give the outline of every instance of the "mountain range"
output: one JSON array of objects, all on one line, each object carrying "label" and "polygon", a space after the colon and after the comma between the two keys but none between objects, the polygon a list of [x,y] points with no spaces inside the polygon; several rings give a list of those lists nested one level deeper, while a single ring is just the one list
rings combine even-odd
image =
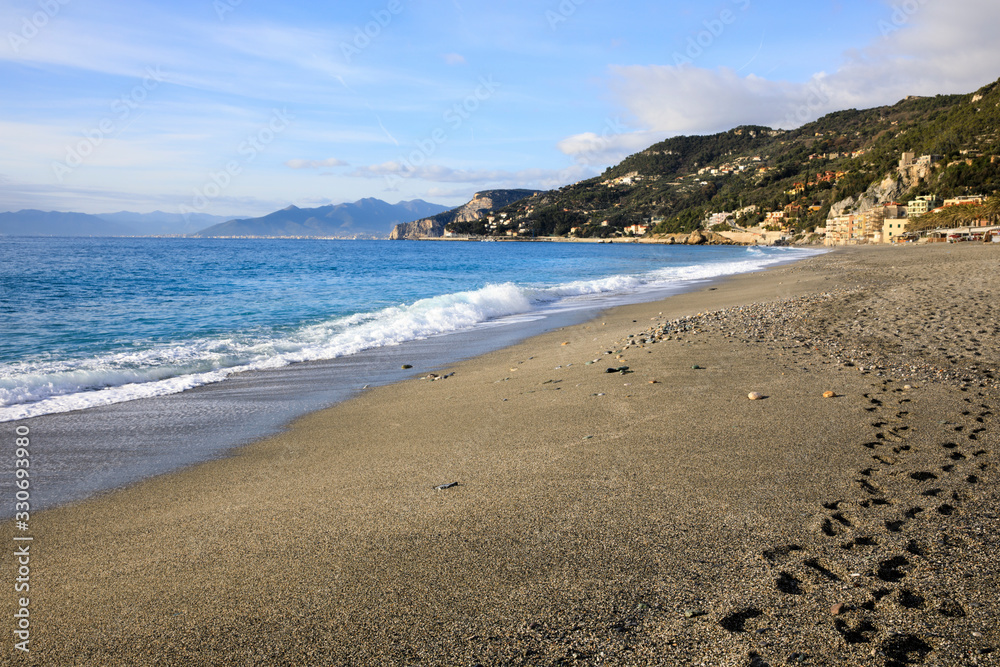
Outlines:
[{"label": "mountain range", "polygon": [[289,207],[262,217],[241,219],[197,213],[185,214],[157,211],[150,213],[122,212],[96,215],[73,212],[43,211],[30,209],[0,213],[0,235],[59,236],[157,236],[236,237],[256,236],[267,237],[299,237],[386,238],[396,224],[431,216],[446,211],[448,207],[419,200],[403,201],[393,205],[377,199],[367,198],[355,202],[312,208]]},{"label": "mountain range", "polygon": [[291,206],[262,217],[232,220],[198,231],[194,237],[235,237],[258,236],[365,238],[386,238],[395,225],[447,211],[447,207],[419,200],[403,201],[396,204],[389,204],[379,199],[365,198],[353,203],[346,203],[315,208],[302,208]]},{"label": "mountain range", "polygon": [[0,213],[0,235],[61,236],[145,236],[189,234],[210,225],[225,221],[225,217],[206,214],[191,214],[187,216],[159,211],[145,213],[122,212],[96,215],[72,212],[44,211],[30,209]]}]

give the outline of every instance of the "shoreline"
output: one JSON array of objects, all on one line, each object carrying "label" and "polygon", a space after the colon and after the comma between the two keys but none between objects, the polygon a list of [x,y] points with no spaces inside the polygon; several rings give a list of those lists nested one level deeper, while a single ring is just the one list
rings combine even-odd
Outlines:
[{"label": "shoreline", "polygon": [[38,558],[32,581],[32,659],[51,664],[84,659],[107,664],[239,663],[462,664],[587,664],[782,663],[805,655],[805,664],[956,664],[974,654],[985,665],[998,658],[996,506],[997,307],[984,301],[999,256],[989,248],[918,248],[842,250],[754,273],[733,276],[659,302],[618,306],[595,321],[567,327],[444,368],[442,381],[409,380],[375,389],[294,422],[289,430],[216,460],[31,517]]},{"label": "shoreline", "polygon": [[[673,292],[696,289],[703,280],[690,279],[633,292],[535,304],[529,312],[487,321],[468,329],[423,337],[325,360],[292,363],[277,369],[248,370],[234,373],[223,379],[177,392],[8,420],[39,432],[44,456],[34,474],[32,504],[36,511],[83,499],[91,494],[125,486],[190,465],[226,456],[231,450],[282,431],[289,422],[308,413],[333,405],[369,387],[392,383],[429,373],[442,366],[509,345],[554,328],[582,322],[615,304],[655,300]],[[0,466],[0,492],[13,496],[15,480],[10,460]],[[10,518],[15,513],[13,504],[0,511],[0,518]],[[786,263],[793,260],[779,253],[770,260]]]}]

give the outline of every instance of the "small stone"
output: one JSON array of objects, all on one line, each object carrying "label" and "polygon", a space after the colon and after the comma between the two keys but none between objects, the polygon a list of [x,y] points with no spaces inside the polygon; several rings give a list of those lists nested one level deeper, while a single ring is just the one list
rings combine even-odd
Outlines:
[{"label": "small stone", "polygon": [[693,364],[691,368],[697,370],[702,368],[698,365],[696,363],[694,366]]},{"label": "small stone", "polygon": [[404,364],[400,367],[405,370],[414,368],[413,367],[413,366],[409,364]]},{"label": "small stone", "polygon": [[908,385],[904,385],[903,389],[905,390],[909,390],[912,389],[912,386],[907,384]]},{"label": "small stone", "polygon": [[565,346],[570,345],[570,342],[566,341],[568,342],[564,342],[560,345]]},{"label": "small stone", "polygon": [[657,380],[651,380],[647,382],[650,384],[659,384],[659,381]]},{"label": "small stone", "polygon": [[762,394],[758,392],[750,392],[748,395],[749,400],[760,400],[764,398],[763,394]]},{"label": "small stone", "polygon": [[832,398],[837,397],[836,393],[832,391],[827,391],[823,393],[823,397],[826,398]]},{"label": "small stone", "polygon": [[697,609],[690,609],[683,612],[683,613],[686,618],[694,618],[705,615],[708,613],[703,610]]},{"label": "small stone", "polygon": [[838,603],[833,605],[830,609],[830,613],[834,616],[838,616],[844,613],[848,608],[845,603]]}]

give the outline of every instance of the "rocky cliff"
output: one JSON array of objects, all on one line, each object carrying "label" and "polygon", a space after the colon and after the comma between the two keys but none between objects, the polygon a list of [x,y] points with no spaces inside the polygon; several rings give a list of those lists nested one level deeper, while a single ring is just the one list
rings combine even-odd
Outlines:
[{"label": "rocky cliff", "polygon": [[389,237],[395,240],[404,239],[439,238],[444,235],[445,226],[452,222],[467,222],[480,219],[490,212],[530,196],[539,192],[534,190],[514,189],[510,190],[492,190],[475,193],[471,201],[460,207],[426,218],[408,223],[396,224]]},{"label": "rocky cliff", "polygon": [[872,185],[863,193],[856,197],[852,196],[833,204],[828,215],[828,219],[847,214],[864,214],[876,207],[887,204],[899,198],[909,189],[905,177],[890,175],[880,182]]}]

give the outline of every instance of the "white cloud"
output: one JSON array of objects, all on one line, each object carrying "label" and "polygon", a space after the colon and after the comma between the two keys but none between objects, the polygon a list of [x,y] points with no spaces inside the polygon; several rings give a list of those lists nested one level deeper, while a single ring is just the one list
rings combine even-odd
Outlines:
[{"label": "white cloud", "polygon": [[[884,17],[873,28],[881,35],[865,47],[845,54],[843,62],[834,73],[818,72],[807,82],[778,81],[755,75],[742,76],[733,70],[664,65],[611,67],[611,87],[619,102],[632,114],[630,121],[638,128],[665,135],[718,132],[746,123],[788,128],[797,126],[833,111],[851,108],[866,108],[895,103],[909,95],[968,93],[1000,77],[1000,41],[995,38],[995,26],[1000,24],[1000,4],[992,0],[970,0],[959,4],[913,0],[908,3],[886,4]],[[560,142],[560,149],[577,156],[590,136],[576,135]]]},{"label": "white cloud", "polygon": [[588,132],[570,136],[558,142],[557,147],[561,152],[574,158],[579,165],[603,165],[617,163],[629,155],[645,148],[665,138],[664,134],[658,131],[649,132],[643,131],[629,131],[624,127],[612,132],[610,123],[602,134]]},{"label": "white cloud", "polygon": [[348,166],[348,162],[335,158],[328,158],[321,160],[291,159],[285,162],[285,165],[293,169],[316,169],[324,167]]},{"label": "white cloud", "polygon": [[454,53],[450,53],[443,56],[446,64],[455,66],[456,65],[463,65],[467,63],[465,57],[460,54]]}]

